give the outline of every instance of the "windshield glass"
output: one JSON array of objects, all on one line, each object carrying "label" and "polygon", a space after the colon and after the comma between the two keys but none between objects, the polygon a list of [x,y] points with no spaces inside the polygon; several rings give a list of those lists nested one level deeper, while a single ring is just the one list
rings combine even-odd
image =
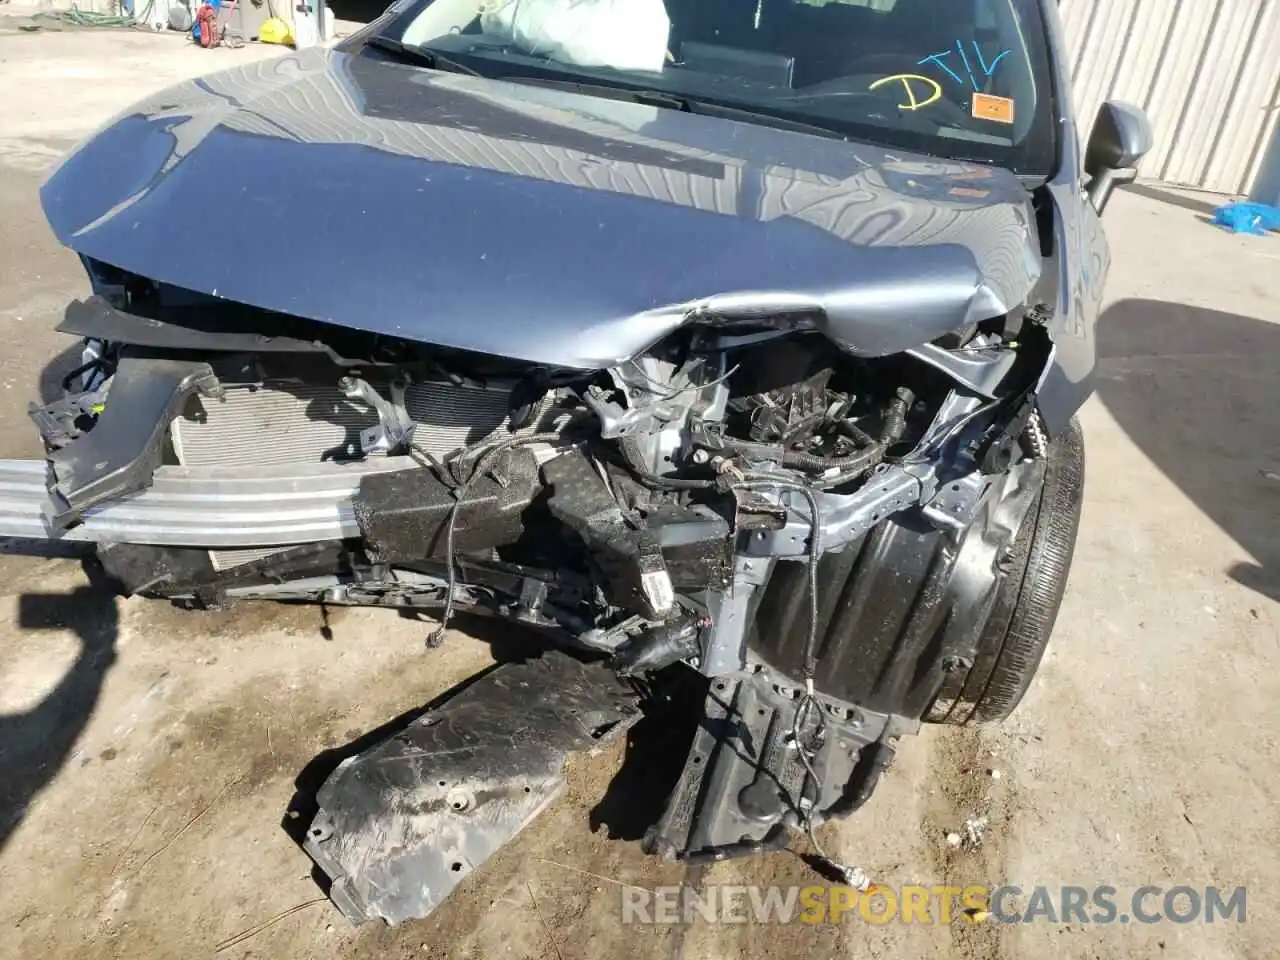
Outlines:
[{"label": "windshield glass", "polygon": [[1037,0],[414,0],[393,7],[377,32],[410,48],[442,55],[437,65],[513,80],[568,81],[587,85],[667,95],[673,107],[691,109],[697,104],[725,106],[820,128],[842,136],[950,158],[990,161],[1027,175],[1048,175],[1055,155],[1048,49]]}]

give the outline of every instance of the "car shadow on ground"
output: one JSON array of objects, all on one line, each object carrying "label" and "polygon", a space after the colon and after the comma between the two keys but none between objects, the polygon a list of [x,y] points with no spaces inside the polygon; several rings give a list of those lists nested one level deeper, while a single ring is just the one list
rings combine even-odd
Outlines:
[{"label": "car shadow on ground", "polygon": [[653,679],[642,717],[627,733],[623,764],[588,816],[592,832],[604,827],[610,840],[641,841],[648,830],[661,816],[684,767],[703,713],[707,692],[707,678],[682,664],[675,664]]},{"label": "car shadow on ground", "polygon": [[1099,361],[1097,391],[1103,403],[1138,447],[1199,508],[1253,557],[1226,572],[1236,581],[1278,602],[1280,595],[1280,324],[1231,313],[1148,299],[1127,299],[1112,305],[1101,317],[1096,331]]},{"label": "car shadow on ground", "polygon": [[1218,195],[1191,192],[1180,192],[1164,188],[1155,184],[1137,183],[1126,186],[1126,191],[1163,203],[1205,215],[1204,219],[1211,221],[1212,216],[1217,208],[1231,201]]},{"label": "car shadow on ground", "polygon": [[75,661],[53,689],[36,706],[24,711],[0,716],[0,853],[23,818],[29,805],[39,792],[52,781],[69,758],[98,701],[106,673],[115,660],[118,623],[115,586],[93,572],[89,583],[64,594],[22,594],[18,599],[18,624],[21,630],[70,630],[80,642]]}]

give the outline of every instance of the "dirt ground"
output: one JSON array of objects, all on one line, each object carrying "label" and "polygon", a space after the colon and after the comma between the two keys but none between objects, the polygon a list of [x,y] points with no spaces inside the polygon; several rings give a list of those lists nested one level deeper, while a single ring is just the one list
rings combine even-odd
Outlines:
[{"label": "dirt ground", "polygon": [[[437,651],[423,648],[429,626],[383,613],[260,605],[216,613],[186,613],[157,602],[115,599],[87,581],[79,562],[11,543],[0,549],[0,958],[194,957],[739,958],[752,957],[1259,958],[1275,956],[1280,860],[1280,415],[1280,238],[1233,238],[1204,223],[1214,199],[1145,186],[1119,196],[1106,215],[1115,255],[1108,310],[1099,329],[1100,391],[1082,413],[1088,449],[1087,505],[1070,588],[1049,655],[1023,707],[1007,726],[976,732],[931,728],[907,743],[866,810],[822,835],[834,853],[865,868],[879,884],[1159,885],[1248,886],[1248,922],[1180,925],[872,925],[855,918],[837,926],[624,926],[620,919],[624,885],[817,882],[809,868],[791,853],[718,864],[698,877],[640,854],[634,824],[596,809],[626,756],[625,744],[571,764],[568,793],[525,833],[476,873],[426,922],[352,928],[318,893],[307,859],[283,827],[298,778],[314,759],[421,705],[487,664],[508,638],[465,624]],[[0,457],[36,453],[24,408],[64,345],[51,331],[66,300],[86,292],[75,258],[55,245],[38,210],[37,186],[62,149],[155,86],[274,50],[198,51],[173,36],[91,32],[21,33],[0,19]],[[990,821],[982,844],[950,847],[944,838],[980,813]]]}]

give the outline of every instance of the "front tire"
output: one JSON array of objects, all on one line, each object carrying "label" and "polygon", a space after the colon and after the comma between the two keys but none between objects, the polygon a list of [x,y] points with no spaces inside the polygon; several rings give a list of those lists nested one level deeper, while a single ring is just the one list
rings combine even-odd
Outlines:
[{"label": "front tire", "polygon": [[1060,609],[1077,538],[1084,483],[1084,444],[1078,422],[1074,419],[1048,449],[1044,484],[1038,501],[1025,520],[1014,543],[1009,575],[1000,591],[959,695],[941,711],[936,703],[927,716],[929,721],[957,725],[973,725],[1006,719],[1021,702],[1041,662]]}]

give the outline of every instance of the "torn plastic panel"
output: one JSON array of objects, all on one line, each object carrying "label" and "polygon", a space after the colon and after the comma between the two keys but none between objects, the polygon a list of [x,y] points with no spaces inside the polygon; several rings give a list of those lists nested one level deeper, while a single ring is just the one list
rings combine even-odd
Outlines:
[{"label": "torn plastic panel", "polygon": [[[64,528],[80,518],[88,508],[141,490],[149,484],[154,470],[159,467],[169,424],[194,394],[217,399],[222,388],[207,362],[125,354],[118,360],[108,393],[95,412],[96,421],[91,431],[50,454],[50,493],[54,509],[53,522]],[[38,424],[42,422],[42,409],[33,405],[32,413]]]},{"label": "torn plastic panel", "polygon": [[308,827],[303,847],[332,881],[330,897],[349,920],[381,919],[392,924],[426,916],[462,881],[551,804],[564,791],[563,766],[568,753],[600,749],[639,719],[638,698],[604,663],[585,664],[562,653],[550,652],[534,660],[499,665],[383,742],[341,763],[317,794],[319,810]]},{"label": "torn plastic panel", "polygon": [[[785,847],[788,830],[850,813],[860,804],[855,773],[864,750],[892,735],[909,732],[910,724],[893,723],[889,717],[824,699],[821,728],[814,717],[797,719],[801,690],[785,677],[757,664],[742,674],[718,678],[710,684],[702,721],[666,810],[645,836],[645,850],[661,857],[697,863]],[[807,767],[794,741],[804,739],[813,756]]]}]

